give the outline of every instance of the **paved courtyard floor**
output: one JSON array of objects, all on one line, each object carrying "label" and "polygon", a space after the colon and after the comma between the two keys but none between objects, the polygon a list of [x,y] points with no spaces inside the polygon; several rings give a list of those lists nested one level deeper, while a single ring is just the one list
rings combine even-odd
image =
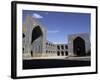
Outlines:
[{"label": "paved courtyard floor", "polygon": [[86,56],[88,57],[67,57],[63,58],[65,57],[54,58],[48,57],[50,58],[45,58],[41,57],[43,58],[38,58],[38,57],[33,59],[23,60],[23,69],[35,69],[48,68],[55,68],[68,67],[76,67],[87,66],[91,66],[91,62],[90,57]]}]

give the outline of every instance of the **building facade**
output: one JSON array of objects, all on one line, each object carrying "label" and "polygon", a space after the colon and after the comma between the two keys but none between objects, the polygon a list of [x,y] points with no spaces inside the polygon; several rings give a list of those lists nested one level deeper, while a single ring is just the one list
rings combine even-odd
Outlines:
[{"label": "building facade", "polygon": [[88,33],[79,33],[75,34],[72,34],[68,36],[68,51],[69,55],[74,56],[86,56],[90,51],[91,50],[90,45],[91,47],[90,41],[90,37]]},{"label": "building facade", "polygon": [[46,40],[46,29],[44,28],[43,27],[35,18],[28,16],[27,16],[23,24],[23,57],[25,58],[34,57],[38,57],[42,56],[42,53],[45,53],[46,49],[45,51],[46,44],[45,46]]},{"label": "building facade", "polygon": [[57,56],[68,56],[68,45],[66,44],[56,44],[57,48]]},{"label": "building facade", "polygon": [[81,33],[69,35],[68,38],[68,45],[67,43],[65,44],[55,44],[47,40],[47,30],[45,28],[39,21],[32,17],[29,16],[28,15],[23,23],[23,43],[22,41],[23,45],[22,44],[23,48],[23,58],[28,58],[41,57],[45,57],[56,56],[54,57],[63,56],[63,57],[70,56],[85,56],[88,52],[90,49],[90,43],[89,34],[85,33]]}]

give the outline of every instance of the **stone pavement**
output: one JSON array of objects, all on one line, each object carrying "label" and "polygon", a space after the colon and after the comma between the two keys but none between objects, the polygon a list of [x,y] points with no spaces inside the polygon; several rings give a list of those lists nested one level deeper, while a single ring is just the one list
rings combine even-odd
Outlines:
[{"label": "stone pavement", "polygon": [[38,59],[58,59],[71,60],[79,60],[77,61],[81,60],[86,61],[90,61],[91,59],[91,57],[90,56],[78,57],[73,57],[69,56],[71,57],[67,56],[51,56],[49,57],[34,57],[28,58],[24,58],[25,60]]}]

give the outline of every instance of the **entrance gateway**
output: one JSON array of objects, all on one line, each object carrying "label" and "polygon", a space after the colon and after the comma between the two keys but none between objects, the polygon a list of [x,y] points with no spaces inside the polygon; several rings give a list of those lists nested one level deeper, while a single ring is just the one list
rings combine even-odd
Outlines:
[{"label": "entrance gateway", "polygon": [[73,42],[73,48],[74,46],[73,50],[75,51],[73,51],[76,56],[85,56],[86,54],[85,47],[85,43],[84,39],[83,39],[80,37],[76,37]]}]

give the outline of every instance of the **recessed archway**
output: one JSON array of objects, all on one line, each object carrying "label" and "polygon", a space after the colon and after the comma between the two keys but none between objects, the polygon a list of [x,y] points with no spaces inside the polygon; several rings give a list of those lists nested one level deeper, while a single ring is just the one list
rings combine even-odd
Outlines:
[{"label": "recessed archway", "polygon": [[[35,26],[37,27],[33,28],[32,32],[31,41],[32,47],[33,45],[32,50],[33,52],[37,54],[38,53],[42,53],[42,46],[43,42],[42,41],[43,37],[43,33],[41,27],[39,26]],[[35,51],[33,51],[33,50],[34,50]]]},{"label": "recessed archway", "polygon": [[64,52],[62,51],[61,50],[61,55],[64,56]]},{"label": "recessed archway", "polygon": [[60,52],[58,50],[57,52],[57,56],[60,56]]},{"label": "recessed archway", "polygon": [[31,43],[38,38],[43,35],[42,31],[40,27],[41,26],[35,26],[37,27],[33,28],[32,33]]},{"label": "recessed archway", "polygon": [[68,51],[65,51],[65,55],[68,56]]},{"label": "recessed archway", "polygon": [[31,57],[33,57],[33,51],[31,51]]},{"label": "recessed archway", "polygon": [[82,37],[78,37],[74,39],[76,40],[73,41],[73,51],[75,55],[80,56],[85,56],[86,54],[85,47],[85,43],[84,39],[80,38]]}]

